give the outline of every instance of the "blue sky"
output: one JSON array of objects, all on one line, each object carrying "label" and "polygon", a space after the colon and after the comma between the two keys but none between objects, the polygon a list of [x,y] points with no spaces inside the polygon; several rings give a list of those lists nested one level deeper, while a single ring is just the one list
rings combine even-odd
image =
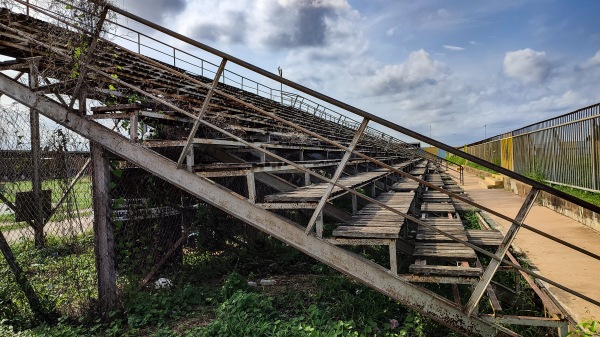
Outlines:
[{"label": "blue sky", "polygon": [[283,68],[285,77],[424,134],[453,145],[459,145],[483,139],[485,124],[488,137],[599,102],[598,85],[600,81],[600,2],[591,0],[571,1],[531,0],[498,1],[436,0],[425,1],[357,0],[163,0],[154,1],[117,0],[118,6],[276,73],[278,65]]}]

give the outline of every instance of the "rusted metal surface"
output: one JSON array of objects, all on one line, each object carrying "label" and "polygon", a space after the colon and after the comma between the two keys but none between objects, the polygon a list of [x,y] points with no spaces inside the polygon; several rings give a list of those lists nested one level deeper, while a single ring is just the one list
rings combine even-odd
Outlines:
[{"label": "rusted metal surface", "polygon": [[[500,265],[501,261],[495,260],[491,260],[484,273],[480,282],[478,283],[465,307],[467,315],[472,315],[476,307],[484,293],[488,287],[491,280]],[[515,238],[518,232],[520,226],[513,223],[507,232],[501,244],[497,249],[496,254],[500,259],[503,259]],[[532,188],[529,194],[524,201],[515,219],[515,220],[522,224],[534,203],[539,193],[539,189]]]},{"label": "rusted metal surface", "polygon": [[331,180],[332,182],[328,185],[321,198],[314,212],[309,221],[305,232],[308,234],[312,229],[318,216],[322,217],[322,210],[325,204],[328,200],[330,195],[334,188],[338,180],[342,174],[347,163],[351,156],[352,152],[356,146],[368,124],[369,120],[368,119],[364,119],[355,134],[349,146],[349,151],[345,152],[343,157],[339,163],[337,168]]},{"label": "rusted metal surface", "polygon": [[180,188],[239,218],[338,270],[420,312],[443,324],[464,334],[475,336],[495,336],[499,330],[508,331],[502,327],[487,323],[477,318],[469,317],[460,311],[453,303],[426,290],[401,280],[380,266],[360,256],[332,245],[311,235],[304,235],[304,228],[300,227],[288,220],[253,205],[246,200],[217,185],[210,181],[184,170],[178,170],[175,163],[138,144],[129,142],[126,138],[93,122],[72,114],[66,109],[42,96],[37,95],[21,85],[15,83],[5,75],[0,75],[0,90],[12,98],[27,106],[35,108],[49,118],[93,141],[99,142],[107,149]]}]

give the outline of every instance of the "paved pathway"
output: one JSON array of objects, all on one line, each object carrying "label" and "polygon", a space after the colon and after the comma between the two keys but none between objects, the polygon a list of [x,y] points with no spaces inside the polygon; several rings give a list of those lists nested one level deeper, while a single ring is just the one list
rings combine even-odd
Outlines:
[{"label": "paved pathway", "polygon": [[[521,249],[544,276],[594,299],[600,301],[600,261],[579,253],[525,229],[521,229],[516,238],[515,245]],[[542,206],[534,205],[524,223],[529,225],[568,242],[600,255],[600,233],[573,220]],[[465,171],[465,181],[464,190],[477,202],[491,209],[514,218],[525,199],[502,189],[486,189],[478,183],[481,179]],[[588,319],[600,320],[600,307],[578,298],[555,287],[547,285],[548,288],[569,312],[577,322]],[[500,225],[503,233],[510,227],[510,223],[495,216],[490,217]]]}]

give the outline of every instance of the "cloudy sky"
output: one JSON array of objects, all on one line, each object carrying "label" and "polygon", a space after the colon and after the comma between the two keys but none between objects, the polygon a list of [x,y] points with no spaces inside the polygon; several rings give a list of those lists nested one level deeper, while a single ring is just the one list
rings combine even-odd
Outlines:
[{"label": "cloudy sky", "polygon": [[600,25],[598,21],[600,1],[516,0],[494,1],[457,0],[162,0],[154,1],[116,0],[118,6],[273,72],[280,66],[287,78],[424,134],[453,145],[459,145],[483,139],[484,132],[491,136],[599,102],[600,62]]}]

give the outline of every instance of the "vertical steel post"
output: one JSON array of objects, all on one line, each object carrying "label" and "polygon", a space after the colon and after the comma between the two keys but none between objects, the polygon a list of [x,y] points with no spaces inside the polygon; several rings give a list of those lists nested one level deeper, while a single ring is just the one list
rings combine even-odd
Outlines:
[{"label": "vertical steel post", "polygon": [[319,202],[311,218],[308,223],[305,233],[308,235],[314,226],[315,222],[321,213],[332,191],[335,186],[334,183],[336,183],[340,177],[347,163],[351,156],[352,152],[358,143],[362,135],[368,124],[369,120],[364,118],[362,122],[356,132],[351,142],[348,147],[348,151],[346,151],[337,168],[332,178],[331,177],[332,183],[329,184]]},{"label": "vertical steel post", "polygon": [[195,157],[194,152],[194,146],[192,145],[189,150],[187,155],[186,156],[186,167],[189,172],[194,172]]},{"label": "vertical steel post", "polygon": [[595,191],[596,190],[598,189],[597,180],[597,171],[598,169],[597,164],[598,156],[597,158],[596,146],[595,141],[596,143],[596,137],[595,133],[596,127],[595,128],[596,123],[596,119],[591,119],[590,122],[590,139],[591,143],[590,147],[591,149],[592,171],[592,187]]},{"label": "vertical steel post", "polygon": [[[521,225],[524,221],[528,213],[540,192],[537,188],[532,187],[532,188],[521,207],[515,219],[515,222],[511,226],[496,252],[496,256],[501,260],[503,259],[515,238]],[[476,286],[468,302],[465,307],[465,313],[470,316],[475,311],[480,300],[490,283],[501,262],[493,258],[488,265],[481,279]]]},{"label": "vertical steel post", "polygon": [[113,227],[110,221],[110,194],[109,190],[110,174],[110,167],[108,157],[108,152],[103,149],[103,147],[96,143],[91,143],[91,152],[93,167],[93,181],[94,237],[94,247],[96,259],[96,266],[98,282],[98,298],[101,314],[106,319],[116,303],[117,297],[115,260]]},{"label": "vertical steel post", "polygon": [[256,203],[256,188],[255,177],[254,172],[251,171],[246,174],[248,193],[248,198],[251,203],[254,204]]},{"label": "vertical steel post", "polygon": [[[31,145],[32,183],[33,202],[34,228],[34,238],[36,247],[41,247],[44,243],[44,232],[43,234],[44,222],[42,192],[41,165],[41,157],[39,113],[34,109],[30,109],[30,129]],[[29,86],[33,91],[38,85],[38,74],[37,70],[38,64],[37,60],[32,60],[29,66],[30,67],[29,78]]]},{"label": "vertical steel post", "polygon": [[134,142],[137,141],[138,137],[138,111],[136,110],[131,114],[130,119],[130,126],[129,124],[130,130],[130,140]]},{"label": "vertical steel post", "polygon": [[210,101],[213,95],[215,87],[217,87],[219,78],[223,72],[227,61],[226,59],[222,59],[222,61],[216,73],[211,86],[207,93],[201,109],[193,126],[182,152],[181,153],[177,163],[177,167],[180,168],[183,162],[189,151],[192,142],[199,127],[201,120],[208,109]]}]

